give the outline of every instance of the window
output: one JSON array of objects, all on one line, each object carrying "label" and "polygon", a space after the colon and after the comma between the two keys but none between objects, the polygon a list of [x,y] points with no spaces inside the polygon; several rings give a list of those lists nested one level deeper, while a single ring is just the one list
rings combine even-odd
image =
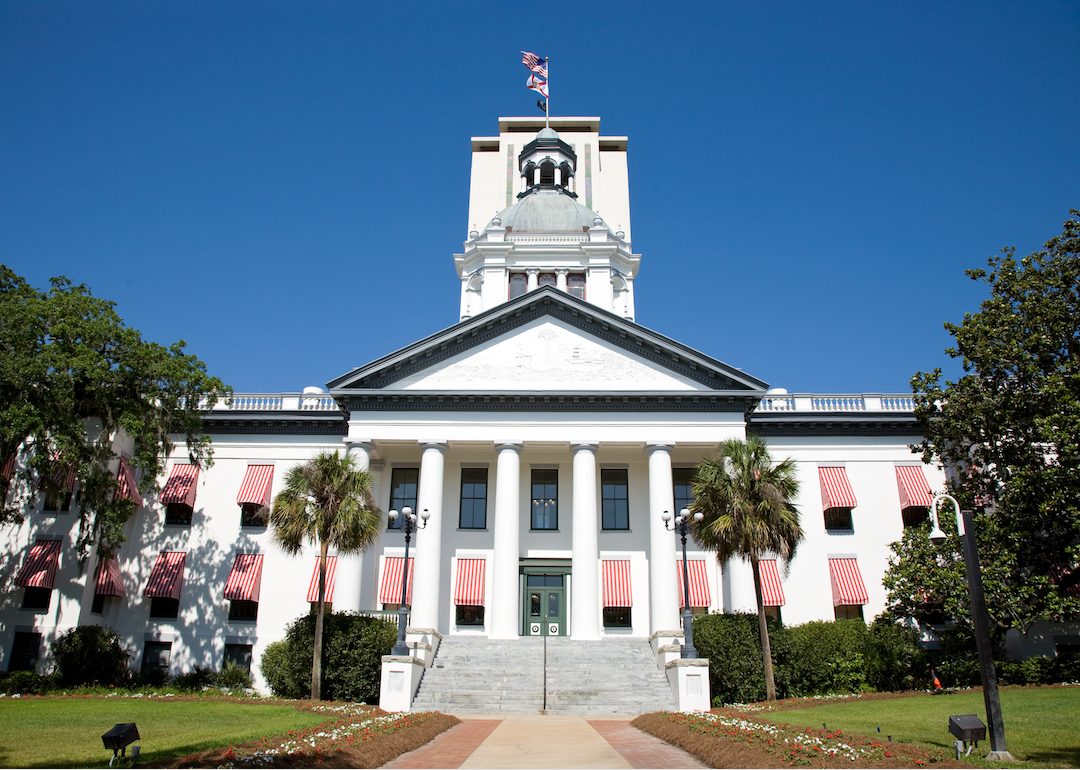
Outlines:
[{"label": "window", "polygon": [[484,607],[473,605],[457,605],[455,623],[460,626],[484,626]]},{"label": "window", "polygon": [[252,656],[253,644],[226,644],[224,652],[223,664],[233,663],[246,671],[250,674]]},{"label": "window", "polygon": [[8,672],[23,671],[34,671],[37,665],[41,643],[41,634],[34,632],[15,632],[8,668]]},{"label": "window", "polygon": [[532,514],[531,527],[535,530],[558,530],[557,500],[558,496],[558,469],[532,469]]},{"label": "window", "polygon": [[824,518],[826,531],[847,531],[849,532],[853,530],[852,514],[852,508],[829,508],[824,511]]},{"label": "window", "polygon": [[[313,615],[317,613],[318,605],[317,601],[309,602],[309,613]],[[326,614],[330,614],[332,611],[332,602],[328,601],[324,601],[324,610]]]},{"label": "window", "polygon": [[554,185],[555,181],[555,164],[549,161],[540,164],[540,185]]},{"label": "window", "polygon": [[520,273],[515,273],[510,275],[509,282],[509,299],[513,299],[522,296],[527,293],[527,275]]},{"label": "window", "polygon": [[257,621],[258,601],[236,600],[230,600],[229,621]]},{"label": "window", "polygon": [[774,620],[778,625],[782,625],[781,607],[777,606],[764,606],[764,612],[767,618]]},{"label": "window", "polygon": [[178,610],[179,600],[168,597],[155,597],[151,598],[150,618],[176,618],[178,615]]},{"label": "window", "polygon": [[605,628],[627,628],[632,626],[631,617],[631,607],[603,607],[603,624]]},{"label": "window", "polygon": [[463,529],[486,529],[487,476],[487,468],[463,468],[461,472],[461,503],[459,527]]},{"label": "window", "polygon": [[162,642],[146,641],[144,648],[144,653],[141,668],[142,672],[157,670],[167,675],[169,670],[171,655],[171,642]]},{"label": "window", "polygon": [[692,489],[693,480],[696,470],[695,468],[672,468],[674,499],[674,508],[671,513],[673,517],[678,516],[680,511],[685,508],[689,508],[694,504],[695,500]]},{"label": "window", "polygon": [[270,509],[260,503],[244,503],[241,507],[241,527],[265,527],[267,524],[267,517]]},{"label": "window", "polygon": [[557,283],[555,274],[549,273],[540,273],[538,280],[538,287],[548,286],[555,287]]},{"label": "window", "polygon": [[96,614],[103,614],[105,601],[108,596],[105,594],[95,593],[91,608],[91,613]]},{"label": "window", "polygon": [[834,608],[835,620],[844,620],[853,619],[864,620],[862,605],[836,605]]},{"label": "window", "polygon": [[929,516],[928,509],[922,506],[910,506],[902,510],[902,518],[904,528],[914,527],[919,525],[928,520]]},{"label": "window", "polygon": [[26,586],[22,608],[39,612],[46,612],[50,609],[52,588]]},{"label": "window", "polygon": [[[400,514],[404,507],[409,507],[416,513],[418,477],[419,473],[419,468],[394,468],[392,472],[391,485],[390,509],[397,510]],[[405,518],[399,515],[396,521],[391,521],[387,527],[401,529]]]},{"label": "window", "polygon": [[602,528],[606,530],[629,530],[628,509],[628,471],[624,469],[601,469]]},{"label": "window", "polygon": [[50,489],[46,489],[44,493],[43,512],[69,512],[72,499],[72,490],[69,488],[62,488],[58,490]]},{"label": "window", "polygon": [[583,300],[585,299],[585,276],[582,274],[570,274],[568,277],[568,292],[573,296]]},{"label": "window", "polygon": [[174,502],[166,504],[166,511],[165,524],[170,525],[191,526],[193,508],[185,503]]}]

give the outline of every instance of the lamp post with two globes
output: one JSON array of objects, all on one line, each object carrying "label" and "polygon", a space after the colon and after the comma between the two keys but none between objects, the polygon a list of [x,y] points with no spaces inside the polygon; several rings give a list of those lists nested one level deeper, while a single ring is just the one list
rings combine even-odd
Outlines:
[{"label": "lamp post with two globes", "polygon": [[[693,643],[693,627],[692,614],[690,609],[689,588],[690,583],[689,578],[686,551],[687,537],[690,531],[690,524],[691,514],[687,508],[683,508],[675,519],[674,527],[670,526],[671,516],[667,510],[663,511],[661,517],[667,530],[676,532],[681,537],[683,561],[684,593],[684,608],[683,617],[684,643],[681,653],[681,658],[698,658],[698,653]],[[694,522],[701,522],[705,516],[700,511],[692,515]]]},{"label": "lamp post with two globes", "polygon": [[946,534],[939,528],[938,509],[940,502],[947,499],[952,505],[955,512],[958,531],[961,538],[970,599],[970,608],[981,675],[987,720],[989,724],[991,750],[985,759],[994,760],[1015,761],[1011,753],[1007,750],[991,642],[988,616],[985,601],[972,511],[962,511],[955,498],[946,494],[935,496],[931,508],[933,529],[928,539],[935,545],[942,545],[946,539]]},{"label": "lamp post with two globes", "polygon": [[[401,514],[403,518],[403,528],[405,532],[405,553],[402,570],[402,582],[401,599],[398,612],[398,639],[391,652],[394,656],[409,656],[409,650],[406,641],[406,631],[408,611],[406,607],[407,596],[408,564],[409,545],[411,540],[412,533],[426,527],[430,514],[426,508],[419,516],[424,522],[418,526],[417,517],[410,507],[403,507]],[[399,515],[398,511],[391,509],[388,515],[392,522],[396,521]]]}]

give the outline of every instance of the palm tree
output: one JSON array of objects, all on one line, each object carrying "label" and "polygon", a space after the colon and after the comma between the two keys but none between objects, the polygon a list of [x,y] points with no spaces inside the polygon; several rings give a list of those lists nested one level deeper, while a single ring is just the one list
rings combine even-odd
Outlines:
[{"label": "palm tree", "polygon": [[776,699],[770,644],[762,593],[759,559],[768,552],[789,562],[804,534],[799,522],[799,513],[792,501],[797,495],[799,484],[795,477],[794,461],[788,458],[774,465],[764,440],[751,435],[746,441],[731,439],[722,442],[715,459],[703,461],[697,468],[693,485],[696,500],[693,510],[702,512],[705,518],[694,527],[693,534],[699,544],[715,552],[720,563],[737,556],[752,565],[768,701]]},{"label": "palm tree", "polygon": [[321,700],[321,664],[328,548],[332,546],[340,553],[352,553],[365,550],[376,541],[382,530],[382,515],[376,505],[372,492],[372,477],[367,471],[359,470],[353,457],[332,452],[320,452],[305,464],[292,467],[285,475],[285,488],[276,496],[269,518],[273,539],[286,553],[295,554],[302,550],[306,540],[320,548],[318,601],[315,624],[311,690],[312,700]]}]

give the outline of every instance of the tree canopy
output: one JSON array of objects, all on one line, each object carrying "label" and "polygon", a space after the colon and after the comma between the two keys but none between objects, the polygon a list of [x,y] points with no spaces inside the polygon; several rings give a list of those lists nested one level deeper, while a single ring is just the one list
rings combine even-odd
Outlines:
[{"label": "tree canopy", "polygon": [[372,477],[369,472],[357,469],[355,457],[334,452],[320,452],[305,464],[291,467],[285,476],[285,487],[275,498],[269,520],[274,541],[287,553],[297,554],[307,542],[319,548],[319,581],[315,625],[311,685],[311,699],[317,700],[321,698],[323,634],[328,549],[332,546],[339,553],[351,553],[365,550],[381,536],[384,520],[372,493]]},{"label": "tree canopy", "polygon": [[1061,234],[1047,241],[1043,249],[1018,260],[1012,247],[989,259],[987,268],[966,271],[970,279],[987,284],[990,294],[977,313],[966,314],[961,324],[944,324],[956,343],[945,351],[962,362],[964,375],[955,382],[943,381],[940,368],[912,377],[916,414],[925,427],[924,440],[915,447],[925,461],[943,464],[950,489],[964,508],[983,509],[994,516],[991,524],[981,517],[977,527],[993,527],[998,541],[1009,548],[1004,588],[1023,598],[1023,607],[1010,608],[1007,613],[1025,628],[1035,617],[1058,617],[1069,609],[1068,594],[1080,581],[1077,565],[1080,548],[1080,211],[1072,210]]},{"label": "tree canopy", "polygon": [[789,458],[774,464],[764,439],[751,435],[746,441],[731,439],[721,442],[715,459],[703,461],[697,468],[693,484],[695,499],[694,510],[704,513],[704,519],[693,528],[694,539],[706,549],[714,551],[721,562],[737,557],[749,562],[753,572],[765,677],[767,700],[775,700],[776,696],[770,645],[762,592],[759,560],[763,555],[772,554],[787,561],[791,559],[804,536],[799,520],[799,512],[792,501],[797,496],[799,485],[796,477],[794,461]]},{"label": "tree canopy", "polygon": [[121,432],[135,442],[130,465],[142,471],[142,491],[152,490],[173,447],[170,434],[184,435],[190,461],[203,466],[213,462],[209,438],[203,434],[201,408],[231,394],[231,389],[207,374],[204,362],[186,352],[183,340],[166,347],[143,339],[138,331],[127,326],[115,311],[113,302],[95,297],[85,285],[74,285],[64,277],[53,278],[49,291],[39,291],[4,265],[0,265],[0,463],[5,469],[0,475],[3,523],[21,522],[26,507],[41,488],[48,494],[62,493],[67,474],[72,472],[79,488],[76,503],[80,518],[79,555],[84,559],[95,542],[104,554],[123,542],[122,527],[135,510],[132,501],[116,494],[118,460],[112,442]]}]

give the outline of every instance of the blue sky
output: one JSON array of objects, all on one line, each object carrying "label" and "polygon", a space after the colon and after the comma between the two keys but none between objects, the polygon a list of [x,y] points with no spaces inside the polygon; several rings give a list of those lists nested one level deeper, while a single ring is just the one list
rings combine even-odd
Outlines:
[{"label": "blue sky", "polygon": [[456,322],[460,290],[451,259],[466,237],[471,136],[496,134],[498,116],[537,114],[518,50],[550,56],[553,115],[600,115],[602,134],[628,136],[634,250],[644,255],[636,289],[637,321],[791,392],[904,392],[912,373],[938,366],[958,372],[942,351],[951,341],[941,324],[977,310],[985,291],[962,274],[1006,245],[1028,254],[1059,231],[1080,200],[1080,2],[929,2],[423,3],[305,2],[62,2],[7,0],[0,4],[0,260],[39,287],[60,273],[115,301],[126,322],[161,344],[181,339],[237,392],[293,391],[325,381]]}]

